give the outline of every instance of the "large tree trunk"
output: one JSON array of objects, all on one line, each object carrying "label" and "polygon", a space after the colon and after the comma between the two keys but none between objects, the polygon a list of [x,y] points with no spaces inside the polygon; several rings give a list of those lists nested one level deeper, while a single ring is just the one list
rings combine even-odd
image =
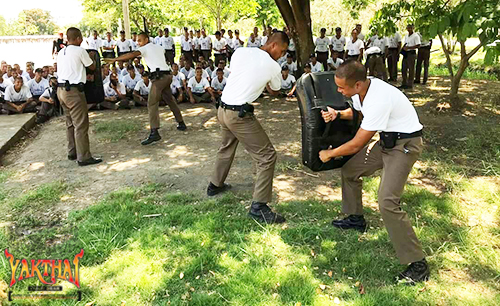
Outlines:
[{"label": "large tree trunk", "polygon": [[298,65],[297,66],[300,75],[303,71],[303,67],[309,60],[309,56],[314,50],[314,46],[311,27],[310,6],[310,0],[275,0],[276,3],[287,26],[290,31],[291,37],[294,41],[296,48],[297,61]]}]

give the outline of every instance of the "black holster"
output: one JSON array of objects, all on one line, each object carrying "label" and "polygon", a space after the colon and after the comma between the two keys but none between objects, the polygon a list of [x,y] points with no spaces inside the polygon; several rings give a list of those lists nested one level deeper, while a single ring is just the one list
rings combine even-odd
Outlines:
[{"label": "black holster", "polygon": [[385,149],[391,149],[395,147],[397,139],[398,139],[398,133],[396,132],[381,132],[380,135],[380,145]]},{"label": "black holster", "polygon": [[238,114],[238,117],[243,118],[247,113],[252,114],[254,113],[254,106],[251,104],[246,103],[242,105]]}]

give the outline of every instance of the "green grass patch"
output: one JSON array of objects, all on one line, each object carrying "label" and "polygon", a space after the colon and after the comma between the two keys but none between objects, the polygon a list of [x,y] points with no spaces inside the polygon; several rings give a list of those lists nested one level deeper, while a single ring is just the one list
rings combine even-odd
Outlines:
[{"label": "green grass patch", "polygon": [[130,120],[109,120],[105,121],[99,121],[94,124],[93,129],[99,139],[104,140],[102,141],[116,142],[122,139],[126,138],[131,134],[135,133],[143,128],[141,123],[136,121]]},{"label": "green grass patch", "polygon": [[[467,68],[464,73],[462,77],[463,79],[474,80],[499,80],[497,75],[484,71]],[[449,77],[449,73],[448,68],[442,65],[430,65],[429,70],[429,76],[436,76]],[[458,69],[458,66],[454,67],[455,73]]]}]

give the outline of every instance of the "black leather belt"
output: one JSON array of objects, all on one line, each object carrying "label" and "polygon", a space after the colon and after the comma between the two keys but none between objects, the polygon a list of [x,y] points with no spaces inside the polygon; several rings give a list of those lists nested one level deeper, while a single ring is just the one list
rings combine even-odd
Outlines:
[{"label": "black leather belt", "polygon": [[225,109],[227,109],[235,111],[240,111],[242,107],[241,105],[229,105],[221,101],[220,106],[221,107]]},{"label": "black leather belt", "polygon": [[84,83],[76,84],[70,84],[68,85],[64,83],[58,83],[58,87],[64,87],[68,86],[69,87],[77,87],[81,86],[80,84],[84,85],[82,84]]},{"label": "black leather belt", "polygon": [[383,134],[393,133],[397,134],[397,139],[405,139],[419,137],[423,135],[422,130],[417,131],[412,133],[408,133],[390,132],[382,132],[379,134],[385,135]]},{"label": "black leather belt", "polygon": [[70,91],[71,87],[77,88],[81,93],[82,91],[83,93],[85,84],[83,83],[74,84],[70,84],[69,81],[64,82],[66,83],[58,83],[57,87],[64,87],[66,91]]}]

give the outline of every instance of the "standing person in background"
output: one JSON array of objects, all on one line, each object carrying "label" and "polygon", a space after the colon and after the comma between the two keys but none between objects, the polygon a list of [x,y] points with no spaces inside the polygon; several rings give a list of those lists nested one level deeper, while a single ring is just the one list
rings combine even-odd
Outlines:
[{"label": "standing person in background", "polygon": [[342,35],[342,31],[340,27],[337,27],[335,30],[336,35],[331,38],[330,43],[330,50],[332,55],[335,52],[337,52],[339,56],[340,59],[344,59],[345,48],[346,42],[346,38]]},{"label": "standing person in background", "polygon": [[[98,51],[100,48],[102,44],[102,42],[101,38],[98,37],[98,33],[95,29],[93,32],[93,34],[91,37],[87,38],[87,48],[90,49]],[[69,38],[68,39],[69,41]]]},{"label": "standing person in background", "polygon": [[240,33],[238,29],[235,30],[234,47],[234,51],[237,51],[235,50],[241,47],[244,47],[244,40],[243,42],[240,38]]},{"label": "standing person in background", "polygon": [[117,48],[118,56],[120,56],[131,51],[132,51],[132,46],[129,40],[125,38],[125,31],[121,30],[123,31],[120,31],[120,38],[116,43]]},{"label": "standing person in background", "polygon": [[160,28],[158,31],[158,35],[153,39],[153,43],[155,44],[159,44],[160,42],[160,40],[163,36],[163,30]]},{"label": "standing person in background", "polygon": [[115,42],[112,38],[112,34],[111,32],[107,32],[107,39],[101,42],[101,53],[104,58],[111,58],[115,57],[115,53],[114,49],[116,45],[116,40]]},{"label": "standing person in background", "polygon": [[163,36],[160,41],[160,45],[164,48],[165,52],[165,58],[168,64],[171,65],[174,63],[175,55],[175,44],[174,39],[170,36],[169,29],[165,28],[164,34],[164,38]]},{"label": "standing person in background", "polygon": [[87,103],[83,90],[83,86],[86,82],[86,69],[95,70],[95,64],[89,56],[86,50],[80,47],[83,40],[82,35],[79,29],[72,27],[67,30],[68,46],[57,56],[58,76],[58,83],[57,96],[64,110],[66,116],[66,120],[68,144],[68,160],[77,160],[79,166],[85,166],[99,163],[103,161],[98,158],[93,158],[90,152],[90,147],[88,134],[89,122]]},{"label": "standing person in background", "polygon": [[360,62],[362,62],[364,48],[364,44],[362,40],[358,38],[358,31],[357,29],[353,29],[351,33],[351,39],[348,40],[347,45],[347,51],[345,54],[344,61],[352,60],[356,60]]},{"label": "standing person in background", "polygon": [[405,43],[402,49],[404,53],[403,55],[402,72],[402,85],[398,88],[403,89],[412,89],[415,76],[415,71],[416,51],[420,46],[421,42],[418,34],[414,32],[414,28],[413,24],[409,24],[407,27],[408,34],[405,38]]},{"label": "standing person in background", "polygon": [[226,48],[227,60],[230,61],[232,55],[235,49],[235,39],[234,39],[232,30],[228,30],[228,37],[226,40]]},{"label": "standing person in background", "polygon": [[418,54],[417,58],[416,67],[415,79],[414,84],[420,84],[422,65],[423,63],[424,72],[422,84],[426,85],[428,78],[428,73],[430,58],[430,50],[432,46],[432,39],[427,40],[429,41],[424,41],[422,40],[422,36],[418,33],[422,42],[419,48],[418,49]]},{"label": "standing person in background", "polygon": [[221,60],[225,60],[226,41],[221,37],[221,32],[217,31],[216,30],[215,35],[216,39],[214,40],[213,45],[214,54],[215,60],[215,64],[218,64]]},{"label": "standing person in background", "polygon": [[206,60],[208,61],[211,57],[212,42],[210,37],[206,35],[206,32],[204,28],[202,29],[201,30],[201,34],[202,36],[200,42],[200,46],[201,52],[205,59]]},{"label": "standing person in background", "polygon": [[401,49],[401,43],[402,39],[400,34],[397,32],[388,38],[388,44],[387,63],[389,75],[389,82],[397,82],[398,69],[398,65],[399,57]]},{"label": "standing person in background", "polygon": [[130,46],[131,44],[132,51],[136,51],[138,49],[137,40],[137,33],[135,32],[132,33],[132,38],[130,40]]},{"label": "standing person in background", "polygon": [[289,38],[290,43],[289,44],[287,52],[292,56],[294,63],[296,60],[296,50],[294,42],[292,38],[291,37],[290,31],[287,29],[286,28],[286,33]]},{"label": "standing person in background", "polygon": [[356,24],[356,29],[358,32],[358,38],[363,41],[364,41],[365,36],[366,35],[362,34],[362,25],[360,24]]},{"label": "standing person in background", "polygon": [[200,55],[202,55],[201,52],[201,44],[200,46],[201,40],[201,32],[200,30],[196,30],[195,32],[195,36],[193,39],[193,58],[196,60],[198,60]]},{"label": "standing person in background", "polygon": [[55,40],[53,42],[52,53],[52,57],[55,58],[60,50],[66,46],[66,44],[64,41],[62,32],[58,33],[59,37]]},{"label": "standing person in background", "polygon": [[190,62],[192,66],[193,62],[193,46],[192,41],[189,37],[189,33],[186,28],[184,35],[181,39],[181,52],[184,56],[186,62]]},{"label": "standing person in background", "polygon": [[258,31],[258,27],[254,27],[253,32],[254,39],[256,43],[256,46],[259,47],[261,46],[261,42],[262,38],[263,37],[259,36]]},{"label": "standing person in background", "polygon": [[318,61],[319,62],[324,66],[322,67],[327,67],[328,53],[329,46],[330,44],[330,40],[326,35],[326,30],[325,28],[321,28],[320,33],[320,37],[316,38],[315,43],[314,41],[316,48],[316,57]]}]

